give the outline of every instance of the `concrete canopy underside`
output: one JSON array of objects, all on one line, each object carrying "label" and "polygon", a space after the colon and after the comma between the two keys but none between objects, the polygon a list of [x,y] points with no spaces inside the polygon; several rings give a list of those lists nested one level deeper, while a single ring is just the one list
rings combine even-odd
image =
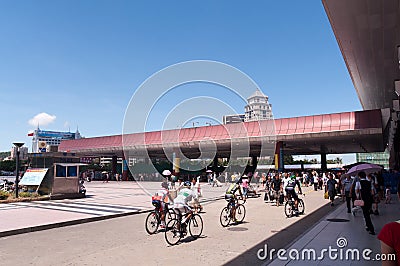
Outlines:
[{"label": "concrete canopy underside", "polygon": [[394,81],[400,79],[398,48],[400,44],[400,9],[399,0],[322,0],[324,6],[347,67],[358,95],[360,101],[364,110],[393,107],[393,100],[398,99],[395,90]]}]

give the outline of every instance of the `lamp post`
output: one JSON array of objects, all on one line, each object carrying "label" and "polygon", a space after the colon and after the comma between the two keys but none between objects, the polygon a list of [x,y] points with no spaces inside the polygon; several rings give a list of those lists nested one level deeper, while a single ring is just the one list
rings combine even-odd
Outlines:
[{"label": "lamp post", "polygon": [[19,182],[19,169],[20,151],[20,147],[21,147],[25,144],[22,142],[13,142],[14,146],[17,148],[16,161],[16,175],[15,184],[16,198],[18,198]]}]

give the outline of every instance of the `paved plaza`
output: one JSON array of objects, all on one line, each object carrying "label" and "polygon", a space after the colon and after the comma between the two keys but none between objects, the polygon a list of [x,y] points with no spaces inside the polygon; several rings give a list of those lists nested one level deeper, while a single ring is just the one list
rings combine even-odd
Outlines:
[{"label": "paved plaza", "polygon": [[[345,206],[337,199],[336,207],[329,206],[328,201],[324,200],[322,191],[315,192],[310,188],[304,188],[305,194],[306,214],[299,217],[285,218],[283,207],[277,207],[270,203],[265,203],[262,198],[250,198],[245,204],[247,212],[244,223],[223,228],[219,223],[219,215],[226,202],[220,199],[227,187],[212,187],[206,184],[202,185],[204,195],[203,199],[204,211],[201,215],[204,221],[203,235],[197,241],[187,237],[177,246],[168,246],[161,231],[154,235],[148,235],[143,227],[147,212],[152,208],[150,204],[150,195],[158,189],[159,183],[143,183],[144,190],[137,184],[130,182],[113,182],[109,183],[95,182],[87,183],[88,197],[84,199],[23,203],[4,204],[0,206],[2,239],[4,243],[0,257],[3,265],[22,264],[45,265],[172,265],[183,262],[195,265],[261,265],[271,263],[270,259],[258,258],[257,253],[267,244],[268,248],[319,248],[335,244],[339,235],[347,239],[349,247],[369,247],[375,252],[379,252],[379,240],[364,231],[361,212],[354,217],[345,212]],[[373,216],[373,221],[378,232],[386,222],[398,219],[400,204],[395,200],[396,204],[387,205],[381,204],[381,216]],[[271,265],[285,265],[311,264],[304,261],[286,261],[274,260]],[[338,261],[311,261],[312,265],[339,265]],[[351,261],[340,264],[351,265],[365,265],[365,261]],[[329,222],[326,218],[341,218],[349,222]],[[377,265],[377,261],[370,264]]]}]

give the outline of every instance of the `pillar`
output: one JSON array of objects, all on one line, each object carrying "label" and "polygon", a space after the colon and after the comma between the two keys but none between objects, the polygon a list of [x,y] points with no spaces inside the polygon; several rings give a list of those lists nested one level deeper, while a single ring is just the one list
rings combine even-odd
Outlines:
[{"label": "pillar", "polygon": [[257,167],[258,161],[257,156],[252,156],[251,166],[252,164],[251,172],[254,174]]},{"label": "pillar", "polygon": [[218,158],[216,155],[213,160],[213,168],[212,169],[214,170],[211,170],[215,173],[217,173],[218,169]]},{"label": "pillar", "polygon": [[118,156],[114,155],[113,154],[111,163],[112,165],[112,177],[111,179],[115,178],[117,171],[117,157]]},{"label": "pillar", "polygon": [[275,155],[275,167],[278,171],[279,172],[283,172],[284,170],[284,156],[283,143],[282,141],[278,141],[276,144]]},{"label": "pillar", "polygon": [[321,170],[323,171],[327,171],[327,164],[326,153],[321,153]]},{"label": "pillar", "polygon": [[128,173],[129,175],[128,170],[129,172],[128,164],[125,157],[125,155],[123,152],[122,157],[122,180],[127,181],[128,179]]}]

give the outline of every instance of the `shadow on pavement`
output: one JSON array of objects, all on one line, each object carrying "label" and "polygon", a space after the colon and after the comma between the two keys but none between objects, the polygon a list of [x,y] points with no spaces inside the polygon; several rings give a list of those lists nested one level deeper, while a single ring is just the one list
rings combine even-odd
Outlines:
[{"label": "shadow on pavement", "polygon": [[[335,206],[331,207],[329,203],[325,204],[320,208],[310,214],[301,215],[305,217],[286,228],[278,232],[274,235],[260,242],[251,248],[240,255],[224,264],[225,265],[258,265],[267,264],[272,261],[262,260],[258,259],[257,254],[260,249],[264,249],[266,243],[270,247],[276,250],[283,248],[289,247],[297,238],[305,233],[315,224],[342,204],[338,199],[335,202]],[[268,225],[266,223],[266,228]]]}]

